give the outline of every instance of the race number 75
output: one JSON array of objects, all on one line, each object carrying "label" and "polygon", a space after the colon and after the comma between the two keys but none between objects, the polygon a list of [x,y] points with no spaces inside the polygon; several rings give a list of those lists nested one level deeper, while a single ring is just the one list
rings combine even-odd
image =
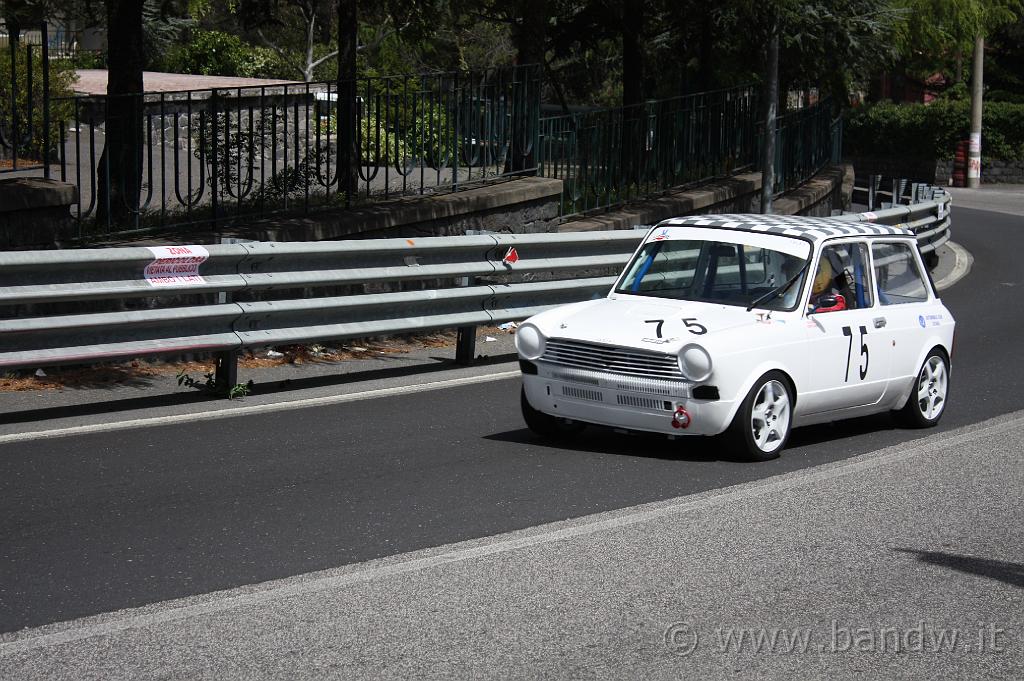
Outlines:
[{"label": "race number 75", "polygon": [[[860,326],[860,358],[862,358],[862,365],[858,367],[860,380],[864,380],[867,374],[869,363],[869,350],[864,340],[867,330],[865,326]],[[844,335],[848,337],[848,352],[845,377],[844,382],[849,382],[849,376],[853,345],[853,332],[850,326],[844,326],[842,329]]]}]

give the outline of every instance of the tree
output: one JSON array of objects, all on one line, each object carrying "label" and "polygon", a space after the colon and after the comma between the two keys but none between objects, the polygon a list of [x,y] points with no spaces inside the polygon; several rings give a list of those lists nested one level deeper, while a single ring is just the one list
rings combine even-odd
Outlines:
[{"label": "tree", "polygon": [[950,74],[952,83],[962,82],[964,55],[972,52],[977,35],[984,36],[1001,26],[1016,22],[1020,17],[1023,8],[1020,0],[894,0],[894,6],[902,10],[905,21],[898,25],[894,42],[902,58],[904,67],[912,73],[927,76],[939,71]]},{"label": "tree", "polygon": [[143,37],[143,0],[106,0],[106,16],[108,36],[117,36],[117,40],[108,40],[108,77],[106,107],[106,139],[99,165],[99,198],[97,212],[97,223],[126,227],[137,221],[141,188],[142,166],[142,113],[143,71],[145,60]]},{"label": "tree", "polygon": [[339,192],[344,192],[347,198],[354,196],[358,186],[358,176],[360,157],[358,140],[359,122],[359,114],[357,106],[356,57],[358,46],[358,0],[337,0],[338,29],[337,56],[338,61],[337,102],[338,133],[339,137],[338,170]]}]

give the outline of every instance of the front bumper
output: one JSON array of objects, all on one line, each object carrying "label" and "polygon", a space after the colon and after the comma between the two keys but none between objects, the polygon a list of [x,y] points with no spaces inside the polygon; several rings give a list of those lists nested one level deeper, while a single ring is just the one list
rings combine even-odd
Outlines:
[{"label": "front bumper", "polygon": [[[692,383],[681,381],[642,378],[603,372],[570,368],[542,361],[534,361],[538,373],[522,375],[527,400],[534,409],[553,416],[611,427],[673,435],[717,435],[728,427],[733,401],[694,399],[691,394]],[[673,427],[673,417],[680,406],[690,415],[690,425],[685,428]]]}]

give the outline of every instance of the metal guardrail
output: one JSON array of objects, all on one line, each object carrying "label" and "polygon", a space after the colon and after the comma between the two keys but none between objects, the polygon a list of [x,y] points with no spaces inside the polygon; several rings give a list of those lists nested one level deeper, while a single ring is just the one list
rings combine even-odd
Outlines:
[{"label": "metal guardrail", "polygon": [[[863,213],[835,216],[839,219],[854,222],[876,222],[881,224],[900,225],[916,233],[921,253],[929,254],[950,239],[951,212],[951,195],[942,188],[921,184],[914,184],[910,197],[911,203]],[[899,196],[903,190],[894,190],[895,196]]]},{"label": "metal guardrail", "polygon": [[[85,363],[148,355],[217,352],[217,386],[235,385],[237,353],[243,348],[494,324],[522,319],[555,306],[603,295],[643,238],[643,230],[616,231],[521,235],[493,234],[471,236],[300,243],[257,242],[200,246],[7,252],[0,254],[0,311],[7,312],[0,328],[0,368]],[[937,189],[933,200],[874,214],[849,215],[840,219],[911,226],[930,250],[949,237],[949,195]],[[421,289],[339,296],[338,287],[376,285],[387,282],[420,282]],[[473,334],[460,334],[459,358],[471,360]],[[65,314],[68,308],[96,307],[99,300],[108,306],[89,313]],[[257,291],[263,300],[244,300]]]}]

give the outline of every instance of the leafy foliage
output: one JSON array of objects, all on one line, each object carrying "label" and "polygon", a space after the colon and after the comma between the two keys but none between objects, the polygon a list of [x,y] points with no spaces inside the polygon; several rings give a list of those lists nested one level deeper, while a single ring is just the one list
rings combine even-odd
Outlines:
[{"label": "leafy foliage", "polygon": [[[968,138],[970,127],[970,102],[965,100],[942,100],[926,105],[921,104],[901,105],[882,103],[854,110],[849,115],[844,132],[844,141],[847,154],[857,156],[888,156],[896,149],[907,158],[945,160],[953,157],[957,142]],[[1024,160],[1024,104],[989,102],[983,109],[983,156],[1008,160]]]},{"label": "leafy foliage", "polygon": [[[9,50],[0,50],[0,97],[0,125],[4,126],[5,137],[12,117],[11,96],[13,86],[15,97],[15,104],[20,120],[21,133],[19,137],[27,141],[19,146],[19,154],[40,160],[43,155],[43,107],[44,93],[42,79],[43,60],[39,48],[32,50],[32,74],[31,93],[29,89],[27,49],[19,49],[16,55],[16,76],[14,82],[10,81],[11,63]],[[72,94],[72,87],[76,77],[73,64],[67,60],[51,60],[49,77],[51,100],[49,137],[52,149],[56,149],[59,143],[60,121],[71,118],[73,106],[69,99],[64,99]],[[32,112],[30,127],[26,126],[30,100]]]},{"label": "leafy foliage", "polygon": [[219,31],[198,30],[193,32],[190,41],[172,49],[162,63],[162,67],[171,72],[210,75],[273,78],[282,76],[284,69],[277,54],[272,49],[250,45],[235,35]]}]

